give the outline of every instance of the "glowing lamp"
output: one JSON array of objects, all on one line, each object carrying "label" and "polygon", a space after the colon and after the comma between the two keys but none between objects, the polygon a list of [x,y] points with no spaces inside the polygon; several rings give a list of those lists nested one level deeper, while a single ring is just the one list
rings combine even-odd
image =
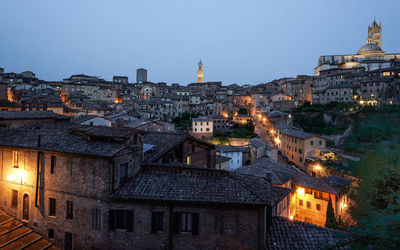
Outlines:
[{"label": "glowing lamp", "polygon": [[319,171],[320,170],[323,168],[319,165],[316,165],[315,167],[314,165],[314,169]]},{"label": "glowing lamp", "polygon": [[293,220],[294,218],[291,214],[289,217],[290,220]]},{"label": "glowing lamp", "polygon": [[280,142],[280,139],[277,137],[274,139],[277,144],[281,143]]},{"label": "glowing lamp", "polygon": [[305,192],[304,188],[298,188],[297,191],[298,194],[302,196],[304,196]]},{"label": "glowing lamp", "polygon": [[11,173],[8,177],[8,180],[12,182],[14,182],[16,180],[16,176],[12,174]]},{"label": "glowing lamp", "polygon": [[344,203],[343,207],[344,206],[346,209],[348,207],[347,203]]}]

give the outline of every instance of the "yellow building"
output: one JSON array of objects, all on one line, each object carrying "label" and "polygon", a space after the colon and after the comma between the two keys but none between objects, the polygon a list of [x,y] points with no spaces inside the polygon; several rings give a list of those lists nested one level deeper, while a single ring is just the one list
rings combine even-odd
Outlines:
[{"label": "yellow building", "polygon": [[244,174],[259,176],[265,176],[268,174],[272,175],[271,182],[275,186],[293,189],[292,192],[278,203],[275,208],[274,214],[294,220],[302,221],[320,226],[325,226],[326,218],[326,213],[330,196],[332,204],[337,220],[339,217],[344,221],[352,221],[347,211],[350,201],[344,191],[348,186],[352,185],[353,181],[339,176],[332,176],[325,178],[318,178],[308,175],[294,167],[287,164],[283,164],[268,158],[263,157],[256,160],[250,165],[241,167],[234,171]]},{"label": "yellow building", "polygon": [[304,171],[309,173],[309,171],[306,167],[305,161],[307,157],[312,157],[320,155],[320,151],[326,147],[326,141],[323,137],[313,134],[304,132],[300,130],[294,129],[285,129],[280,132],[279,136],[276,140],[279,149],[281,150],[282,154],[288,158],[288,160],[294,163]]}]

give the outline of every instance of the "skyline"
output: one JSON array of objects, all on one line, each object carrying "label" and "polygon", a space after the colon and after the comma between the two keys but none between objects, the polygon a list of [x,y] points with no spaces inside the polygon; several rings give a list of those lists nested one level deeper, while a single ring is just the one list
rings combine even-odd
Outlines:
[{"label": "skyline", "polygon": [[[312,75],[320,55],[353,54],[365,43],[367,28],[375,19],[383,25],[383,50],[389,53],[399,51],[396,24],[400,21],[395,11],[400,4],[394,1],[383,6],[376,1],[321,3],[317,1],[297,2],[287,9],[287,3],[267,3],[263,1],[255,1],[250,5],[239,1],[229,5],[227,1],[202,3],[178,1],[169,2],[155,1],[143,3],[133,3],[121,1],[115,4],[102,1],[71,2],[29,1],[6,1],[0,19],[3,24],[2,31],[4,35],[0,42],[0,65],[5,71],[19,73],[26,70],[34,71],[38,78],[46,80],[60,80],[74,74],[85,74],[99,76],[110,81],[113,75],[127,75],[132,83],[136,80],[136,68],[146,68],[148,72],[148,80],[154,82],[179,83],[183,85],[197,81],[197,64],[200,59],[204,62],[204,81],[222,81],[224,85],[235,83],[242,85],[266,82],[279,78],[305,74]],[[346,10],[345,19],[340,11],[345,4]],[[330,12],[315,11],[323,8]]]}]

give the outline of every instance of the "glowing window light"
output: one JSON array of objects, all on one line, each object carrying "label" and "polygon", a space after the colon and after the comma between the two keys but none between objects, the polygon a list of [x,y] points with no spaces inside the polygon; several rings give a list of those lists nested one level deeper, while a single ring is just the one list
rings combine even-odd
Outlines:
[{"label": "glowing window light", "polygon": [[297,191],[298,194],[302,196],[304,196],[305,192],[304,188],[298,188]]}]

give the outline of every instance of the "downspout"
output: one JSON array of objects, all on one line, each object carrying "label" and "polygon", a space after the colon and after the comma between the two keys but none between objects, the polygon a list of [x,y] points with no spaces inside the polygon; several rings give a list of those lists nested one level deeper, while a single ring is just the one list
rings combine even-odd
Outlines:
[{"label": "downspout", "polygon": [[173,250],[173,242],[174,224],[174,218],[173,205],[170,205],[169,208],[169,222],[168,239],[168,248],[169,250]]},{"label": "downspout", "polygon": [[[39,179],[40,157],[40,152],[38,149],[37,153],[37,169],[36,178],[35,195],[35,207],[39,207],[38,202],[38,193],[39,183]],[[41,138],[39,134],[38,139],[38,148],[40,147]]]}]

